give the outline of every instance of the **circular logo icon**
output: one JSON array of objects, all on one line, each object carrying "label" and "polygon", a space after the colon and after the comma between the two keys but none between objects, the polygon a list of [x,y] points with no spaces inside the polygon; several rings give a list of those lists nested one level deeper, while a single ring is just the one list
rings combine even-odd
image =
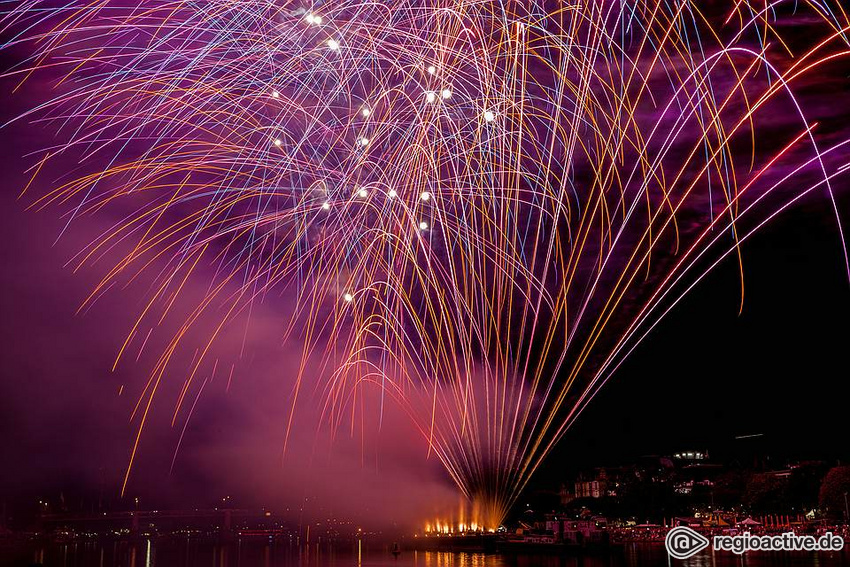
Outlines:
[{"label": "circular logo icon", "polygon": [[696,554],[707,547],[710,543],[708,539],[691,528],[683,526],[673,528],[669,531],[665,539],[665,546],[670,556],[679,559],[686,559]]}]

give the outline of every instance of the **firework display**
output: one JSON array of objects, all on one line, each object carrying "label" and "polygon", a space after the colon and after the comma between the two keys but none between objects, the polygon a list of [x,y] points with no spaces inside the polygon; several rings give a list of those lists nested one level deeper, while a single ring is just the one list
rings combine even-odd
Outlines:
[{"label": "firework display", "polygon": [[[3,8],[4,49],[26,53],[4,76],[17,85],[41,79],[51,86],[19,119],[53,134],[31,166],[32,180],[23,195],[29,206],[61,210],[68,225],[86,215],[118,219],[74,260],[79,267],[104,258],[111,266],[86,303],[120,283],[144,278],[150,289],[114,364],[135,354],[168,316],[180,318],[139,397],[135,415],[138,430],[125,486],[153,404],[174,403],[174,422],[188,417],[206,382],[199,378],[222,331],[248,319],[255,302],[275,301],[286,327],[283,338],[304,345],[289,415],[280,417],[290,431],[302,404],[317,404],[332,429],[356,428],[363,412],[380,415],[385,403],[403,407],[434,456],[474,506],[467,523],[483,530],[496,528],[537,468],[606,381],[680,299],[722,261],[739,264],[742,303],[746,270],[741,245],[766,222],[808,195],[830,202],[839,234],[838,249],[845,242],[834,191],[847,161],[847,139],[810,118],[797,85],[816,73],[846,79],[849,20],[840,2],[795,1],[706,3],[686,0],[602,0],[567,2],[330,1],[313,4],[283,0],[71,0],[18,0]],[[208,293],[186,310],[180,294],[189,280],[203,283]],[[180,349],[198,349],[188,372],[171,368]],[[178,400],[160,400],[161,384],[170,379],[182,383]],[[804,38],[790,24],[801,17],[810,23]],[[73,164],[56,176],[54,163]]]}]

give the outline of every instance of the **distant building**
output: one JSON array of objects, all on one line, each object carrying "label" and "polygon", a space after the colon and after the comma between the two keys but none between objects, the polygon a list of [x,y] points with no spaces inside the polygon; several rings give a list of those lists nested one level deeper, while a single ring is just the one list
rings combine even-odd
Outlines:
[{"label": "distant building", "polygon": [[[577,519],[565,518],[556,514],[546,514],[544,523],[538,526],[536,538],[549,538],[555,542],[562,542],[573,545],[597,544],[607,542],[607,519],[600,517]],[[527,537],[525,541],[533,541]]]},{"label": "distant building", "polygon": [[566,506],[576,498],[575,494],[569,491],[566,484],[562,484],[559,493],[560,502],[561,506]]},{"label": "distant building", "polygon": [[589,481],[577,480],[575,484],[575,498],[600,498],[606,495],[606,482],[599,480],[591,480]]},{"label": "distant building", "polygon": [[674,454],[673,457],[674,459],[684,461],[698,461],[705,460],[709,458],[708,451],[687,451],[685,452],[679,452]]},{"label": "distant building", "polygon": [[588,478],[580,474],[574,485],[574,491],[575,498],[600,498],[608,496],[616,496],[617,479],[621,477],[623,473],[622,469],[616,468],[612,469],[602,468],[595,469],[593,477]]}]

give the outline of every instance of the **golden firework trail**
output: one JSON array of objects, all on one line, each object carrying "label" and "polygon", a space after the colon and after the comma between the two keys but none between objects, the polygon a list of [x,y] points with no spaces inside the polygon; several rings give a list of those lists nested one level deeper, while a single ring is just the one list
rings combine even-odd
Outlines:
[{"label": "golden firework trail", "polygon": [[[287,338],[304,345],[286,430],[317,387],[324,419],[335,429],[358,427],[365,412],[382,412],[384,402],[399,403],[462,492],[477,505],[476,525],[495,528],[548,453],[606,381],[670,309],[719,262],[731,256],[745,275],[740,246],[761,226],[810,193],[831,200],[841,230],[833,189],[847,159],[847,129],[825,127],[809,118],[800,86],[827,76],[847,81],[848,18],[841,1],[513,1],[327,1],[313,5],[285,0],[16,1],[4,3],[3,49],[23,56],[4,74],[8,82],[45,81],[47,94],[17,119],[52,132],[54,139],[33,162],[32,207],[61,206],[69,223],[88,214],[120,218],[75,258],[76,266],[108,260],[110,268],[83,307],[115,285],[144,279],[151,288],[114,364],[140,350],[168,316],[181,321],[152,370],[135,409],[138,431],[124,486],[162,382],[177,372],[183,379],[172,420],[188,419],[207,380],[201,376],[224,329],[248,319],[255,303],[280,296]],[[198,348],[188,373],[173,370],[175,352]],[[184,310],[190,281],[208,291]],[[381,392],[379,408],[370,407],[367,390]],[[56,175],[57,164],[75,163],[75,170]]]}]

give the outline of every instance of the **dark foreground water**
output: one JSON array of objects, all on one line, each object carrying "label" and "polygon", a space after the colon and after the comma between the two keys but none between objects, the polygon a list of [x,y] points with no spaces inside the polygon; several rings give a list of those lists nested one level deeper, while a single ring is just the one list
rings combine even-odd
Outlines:
[{"label": "dark foreground water", "polygon": [[629,544],[624,548],[602,554],[582,556],[528,555],[506,555],[460,552],[404,551],[396,560],[384,545],[349,545],[332,548],[311,546],[309,549],[285,544],[267,544],[260,542],[241,542],[224,545],[187,540],[182,541],[102,542],[57,544],[31,544],[0,548],[0,567],[28,567],[39,564],[48,567],[384,567],[634,567],[641,566],[742,567],[850,566],[850,552],[832,553],[748,553],[740,557],[730,553],[705,552],[685,561],[669,560],[662,545],[653,543]]}]

